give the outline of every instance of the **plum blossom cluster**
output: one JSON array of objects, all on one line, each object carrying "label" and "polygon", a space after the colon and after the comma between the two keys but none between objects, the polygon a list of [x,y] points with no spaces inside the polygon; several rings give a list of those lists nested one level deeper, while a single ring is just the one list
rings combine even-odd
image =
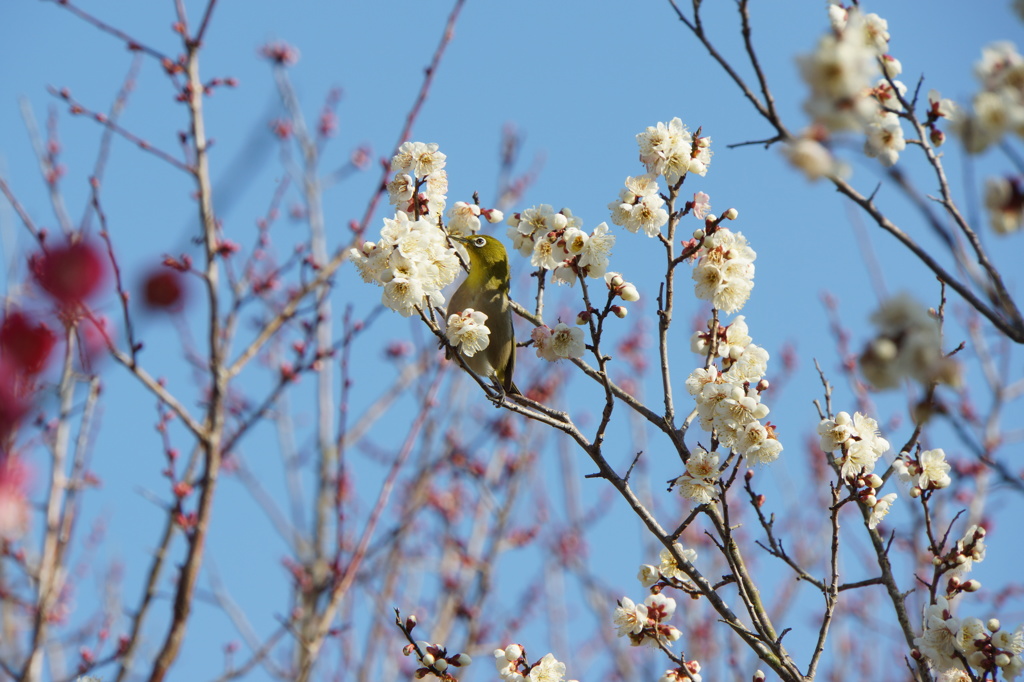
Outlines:
[{"label": "plum blossom cluster", "polygon": [[959,383],[959,366],[953,359],[944,355],[941,348],[941,337],[938,322],[925,308],[908,295],[901,294],[884,303],[872,316],[871,320],[878,330],[878,335],[868,343],[859,360],[860,367],[865,377],[874,387],[881,389],[896,387],[904,377],[909,377],[925,385],[935,382],[955,385]]},{"label": "plum blossom cluster", "polygon": [[973,97],[970,109],[958,123],[956,130],[960,135],[968,152],[979,153],[999,142],[1008,132],[1024,138],[1024,60],[1012,42],[1002,41],[983,47],[981,60],[975,64],[975,74],[981,85],[980,91]]},{"label": "plum blossom cluster", "polygon": [[[691,275],[695,285],[695,294],[697,298],[711,303],[714,308],[726,313],[733,313],[741,309],[749,298],[753,287],[756,254],[742,234],[714,224],[718,222],[718,218],[710,214],[707,219],[708,231],[697,231],[701,236],[700,248],[696,255],[697,261]],[[731,208],[722,218],[736,219],[738,212]]]},{"label": "plum blossom cluster", "polygon": [[487,314],[468,308],[459,313],[454,313],[448,317],[446,331],[446,337],[453,347],[457,348],[465,357],[473,357],[476,353],[485,349],[489,344],[490,329],[486,325]]},{"label": "plum blossom cluster", "polygon": [[[814,52],[800,57],[798,63],[801,75],[811,90],[804,108],[814,121],[814,127],[786,150],[791,162],[813,179],[824,176],[835,177],[844,174],[844,169],[833,160],[829,151],[822,143],[829,132],[854,131],[865,133],[864,152],[887,166],[895,165],[906,144],[900,120],[903,109],[901,99],[906,90],[905,85],[895,79],[902,71],[901,62],[888,53],[890,36],[887,22],[876,14],[863,12],[857,7],[847,8],[833,2],[829,8],[831,30],[821,38]],[[936,132],[932,140],[940,144],[943,138],[931,118],[929,128]]]},{"label": "plum blossom cluster", "polygon": [[[700,130],[693,136],[677,116],[667,124],[660,122],[654,126],[650,126],[636,136],[640,154],[640,160],[645,166],[650,179],[628,179],[626,183],[627,191],[633,191],[630,180],[638,181],[638,186],[654,182],[654,177],[663,176],[670,187],[675,185],[690,172],[702,176],[706,175],[712,154],[710,137],[700,135]],[[646,195],[642,192],[633,192],[639,198]],[[610,208],[616,210],[614,204]],[[655,184],[654,192],[658,191]]]},{"label": "plum blossom cluster", "polygon": [[798,65],[803,79],[810,88],[810,94],[804,105],[807,112],[817,124],[832,132],[848,130],[861,131],[877,114],[878,102],[869,96],[873,82],[880,70],[880,59],[888,50],[889,33],[887,23],[876,14],[865,14],[855,7],[847,9],[834,4],[829,7],[832,29],[821,38],[814,52],[798,57]]},{"label": "plum blossom cluster", "polygon": [[[686,380],[686,390],[695,398],[698,420],[702,429],[714,435],[718,443],[743,455],[752,464],[765,464],[775,461],[783,449],[770,423],[761,421],[769,414],[769,407],[761,402],[761,394],[770,385],[763,377],[767,371],[768,353],[752,342],[743,316],[739,316],[731,325],[716,328],[716,332],[698,332],[691,340],[691,347],[703,355],[709,355],[712,341],[717,342],[715,357],[708,359],[720,361],[724,371],[714,364],[694,370]],[[691,471],[689,463],[680,483],[680,491],[685,495],[685,489],[697,493],[699,487],[708,488],[697,482],[694,474],[709,466],[714,458],[701,456],[694,465],[695,471]],[[683,482],[689,484],[687,488],[682,487]],[[709,322],[709,329],[715,325]]]},{"label": "plum blossom cluster", "polygon": [[952,467],[946,462],[944,450],[940,449],[921,451],[916,458],[905,452],[900,454],[893,463],[893,468],[902,481],[912,484],[910,495],[917,498],[925,491],[942,489],[951,485],[951,479],[948,473]]},{"label": "plum blossom cluster", "polygon": [[472,661],[470,656],[464,653],[449,654],[443,646],[425,641],[419,641],[407,645],[402,649],[405,656],[415,655],[420,665],[415,674],[417,678],[421,679],[431,674],[444,680],[453,680],[457,679],[448,672],[449,668],[461,668],[470,665]]},{"label": "plum blossom cluster", "polygon": [[675,600],[660,593],[649,595],[642,604],[637,604],[627,597],[620,599],[614,613],[614,623],[618,629],[618,637],[628,637],[632,646],[644,645],[656,648],[661,644],[669,644],[679,639],[682,632],[666,622],[672,617],[676,608]]},{"label": "plum blossom cluster", "polygon": [[390,168],[396,174],[387,185],[387,189],[390,203],[399,211],[419,217],[433,217],[435,223],[444,210],[448,188],[447,173],[444,169],[446,161],[446,155],[439,151],[439,146],[435,143],[410,142],[402,143],[392,159]]},{"label": "plum blossom cluster", "polygon": [[382,303],[407,318],[427,306],[441,306],[445,300],[440,290],[453,282],[459,272],[460,262],[453,247],[448,245],[443,232],[428,218],[413,219],[403,211],[397,211],[394,219],[385,219],[378,243],[367,241],[358,249],[351,249],[349,253],[363,280],[383,287]]},{"label": "plum blossom cluster", "polygon": [[965,676],[964,659],[974,674],[972,679],[982,679],[980,672],[1000,670],[1005,680],[1015,680],[1024,670],[1024,626],[1019,626],[1014,630],[1004,628],[998,619],[992,618],[985,621],[975,617],[959,618],[953,615],[949,599],[937,596],[936,603],[928,607],[925,613],[923,633],[913,641],[916,649],[912,652],[916,657],[926,656],[935,670],[944,679],[955,679]]},{"label": "plum blossom cluster", "polygon": [[524,649],[520,644],[511,644],[503,649],[495,649],[494,654],[496,667],[502,682],[563,682],[566,669],[565,664],[559,661],[550,652],[531,665],[527,661]]},{"label": "plum blossom cluster", "polygon": [[1024,221],[1024,188],[1021,187],[1021,176],[987,178],[985,185],[985,205],[989,215],[989,223],[993,231],[998,234],[1005,235],[1020,230]]},{"label": "plum blossom cluster", "polygon": [[661,229],[669,220],[668,211],[664,208],[665,202],[659,192],[659,188],[654,175],[647,174],[635,177],[626,177],[625,188],[621,190],[618,199],[608,204],[613,224],[621,226],[633,233],[642,231],[650,237],[656,237],[661,234]]},{"label": "plum blossom cluster", "polygon": [[509,226],[508,235],[511,239],[513,248],[523,256],[529,258],[532,266],[551,271],[553,280],[559,283],[575,284],[578,277],[603,278],[607,270],[616,237],[610,233],[607,224],[602,222],[589,233],[582,230],[583,220],[572,214],[571,210],[564,208],[557,212],[550,205],[542,204],[511,215],[506,222]]},{"label": "plum blossom cluster", "polygon": [[840,450],[841,454],[837,459],[841,475],[846,481],[854,480],[857,476],[873,472],[877,460],[891,448],[889,442],[881,436],[876,420],[857,412],[852,417],[846,412],[839,412],[834,419],[823,419],[819,424],[817,431],[820,438],[820,447],[825,453]]},{"label": "plum blossom cluster", "polygon": [[824,452],[840,451],[840,456],[835,460],[840,469],[840,475],[849,484],[858,488],[857,500],[869,510],[868,527],[874,529],[889,512],[898,496],[892,492],[880,498],[876,494],[883,484],[883,479],[873,472],[878,459],[891,448],[889,442],[880,436],[877,421],[856,411],[852,418],[847,412],[840,412],[832,419],[822,419],[817,430],[820,440],[819,445]]}]

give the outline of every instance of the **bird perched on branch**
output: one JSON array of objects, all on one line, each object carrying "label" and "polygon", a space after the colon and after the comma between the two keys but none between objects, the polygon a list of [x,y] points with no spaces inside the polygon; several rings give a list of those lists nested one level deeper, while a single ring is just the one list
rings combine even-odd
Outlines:
[{"label": "bird perched on branch", "polygon": [[468,276],[452,296],[448,308],[448,315],[457,314],[469,309],[484,313],[487,317],[485,324],[489,331],[489,342],[485,348],[469,356],[462,354],[463,359],[468,367],[482,377],[490,379],[503,394],[522,395],[512,379],[515,362],[516,349],[510,302],[508,296],[510,285],[510,271],[506,249],[499,240],[487,235],[474,235],[466,237],[451,237],[466,247],[470,260]]}]

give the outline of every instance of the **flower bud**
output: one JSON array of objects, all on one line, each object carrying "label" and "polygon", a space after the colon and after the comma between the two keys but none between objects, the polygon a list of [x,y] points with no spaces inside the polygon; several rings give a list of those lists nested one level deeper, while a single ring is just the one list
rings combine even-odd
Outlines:
[{"label": "flower bud", "polygon": [[873,488],[877,490],[882,486],[883,482],[882,478],[876,474],[872,473],[865,478],[866,484]]},{"label": "flower bud", "polygon": [[520,658],[523,654],[522,647],[517,644],[512,644],[505,649],[505,656],[506,660],[510,661],[514,661]]},{"label": "flower bud", "polygon": [[610,309],[613,314],[617,317],[621,319],[626,317],[629,311],[623,306],[613,305]]},{"label": "flower bud", "polygon": [[862,501],[866,505],[873,508],[877,504],[877,500],[876,495],[870,494],[864,496]]},{"label": "flower bud", "polygon": [[439,672],[444,672],[447,668],[449,664],[447,660],[443,658],[434,661],[431,667],[435,670]]},{"label": "flower bud", "polygon": [[405,628],[407,632],[413,630],[416,626],[418,622],[417,617],[413,614],[408,617],[405,622]]},{"label": "flower bud", "polygon": [[708,214],[705,218],[706,225],[713,225],[718,222],[718,217],[714,214]]},{"label": "flower bud", "polygon": [[752,682],[765,682],[766,678],[765,673],[759,669],[754,674]]},{"label": "flower bud", "polygon": [[730,208],[722,215],[723,219],[728,220],[736,220],[738,217],[738,211],[734,208]]},{"label": "flower bud", "polygon": [[937,128],[933,127],[930,132],[929,136],[933,146],[938,147],[945,143],[945,135],[942,131]]},{"label": "flower bud", "polygon": [[635,286],[629,283],[625,283],[619,290],[618,295],[625,301],[631,302],[639,300],[639,294]]},{"label": "flower bud", "polygon": [[492,223],[500,223],[505,218],[501,210],[495,209],[491,209],[483,212],[488,222]]},{"label": "flower bud", "polygon": [[432,666],[435,662],[434,656],[429,653],[424,653],[421,659],[421,663],[422,663],[424,667],[428,667]]},{"label": "flower bud", "polygon": [[1001,624],[999,620],[995,618],[992,618],[987,621],[986,626],[989,631],[993,633],[997,632],[1000,628]]},{"label": "flower bud", "polygon": [[705,233],[703,229],[696,229],[692,235],[694,240],[700,241],[705,237]]},{"label": "flower bud", "polygon": [[1002,652],[997,654],[994,660],[996,666],[1002,668],[1008,666],[1011,660],[1009,654]]},{"label": "flower bud", "polygon": [[450,660],[451,664],[457,667],[464,667],[468,666],[472,663],[472,659],[468,654],[464,653],[459,653],[454,657]]},{"label": "flower bud", "polygon": [[590,319],[590,315],[589,311],[584,310],[579,312],[576,317],[575,323],[578,325],[586,325]]},{"label": "flower bud", "polygon": [[977,579],[972,579],[965,582],[962,586],[962,590],[966,592],[974,592],[980,589],[982,584]]},{"label": "flower bud", "polygon": [[606,280],[609,287],[613,289],[616,289],[622,286],[625,282],[621,275],[617,273],[610,273],[611,276]]},{"label": "flower bud", "polygon": [[916,498],[921,496],[923,490],[919,486],[915,486],[911,488],[909,493],[911,498]]}]

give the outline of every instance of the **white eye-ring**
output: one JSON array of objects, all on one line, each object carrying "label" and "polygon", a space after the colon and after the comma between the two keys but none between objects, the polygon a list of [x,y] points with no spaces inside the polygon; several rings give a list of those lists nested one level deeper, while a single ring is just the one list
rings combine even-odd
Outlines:
[{"label": "white eye-ring", "polygon": [[486,244],[486,240],[481,236],[479,236],[475,238],[473,242],[476,247],[482,248]]}]

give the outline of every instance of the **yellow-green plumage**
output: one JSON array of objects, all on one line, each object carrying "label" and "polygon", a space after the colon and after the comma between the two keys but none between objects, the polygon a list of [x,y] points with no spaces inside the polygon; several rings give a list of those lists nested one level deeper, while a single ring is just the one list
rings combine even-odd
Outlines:
[{"label": "yellow-green plumage", "polygon": [[452,237],[466,247],[470,260],[468,276],[452,296],[448,308],[448,316],[471,308],[487,315],[486,325],[490,331],[488,347],[470,357],[462,356],[466,364],[479,375],[493,380],[508,394],[521,394],[512,379],[515,362],[515,343],[511,309],[508,297],[510,282],[509,264],[505,247],[495,238],[483,234],[469,237]]}]

